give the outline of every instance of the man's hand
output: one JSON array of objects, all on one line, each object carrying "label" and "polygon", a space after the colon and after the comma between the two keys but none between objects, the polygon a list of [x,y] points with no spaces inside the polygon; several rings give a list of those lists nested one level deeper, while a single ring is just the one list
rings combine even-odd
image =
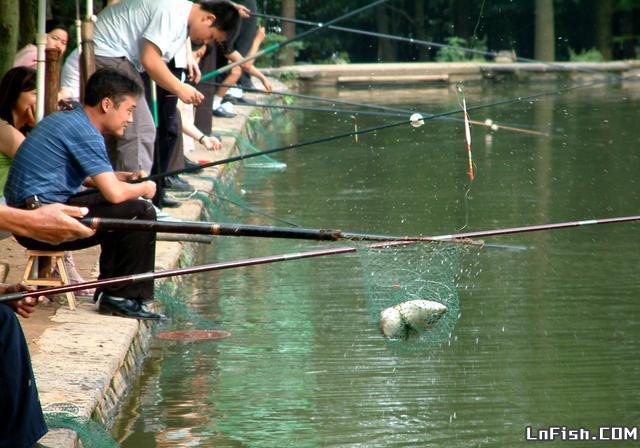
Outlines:
[{"label": "man's hand", "polygon": [[198,105],[204,100],[204,95],[197,90],[193,87],[187,84],[182,83],[177,93],[178,97],[183,103],[188,104]]},{"label": "man's hand", "polygon": [[270,93],[273,89],[272,85],[271,84],[266,77],[262,77],[261,80],[262,83],[264,87],[265,92]]},{"label": "man's hand", "polygon": [[234,7],[235,7],[239,14],[242,19],[246,19],[250,17],[251,12],[246,6],[235,3],[232,2]]},{"label": "man's hand", "polygon": [[[24,318],[28,318],[35,310],[36,305],[47,300],[43,295],[38,298],[32,297],[27,297],[23,299],[12,301],[7,303],[14,311],[17,314]],[[10,285],[0,284],[0,294],[5,294],[23,291],[30,291],[34,289],[27,289],[24,285],[18,284]]]},{"label": "man's hand", "polygon": [[198,62],[194,57],[192,52],[188,53],[187,61],[188,79],[193,82],[197,84],[200,80],[202,75],[199,67]]},{"label": "man's hand", "polygon": [[202,144],[209,150],[218,150],[222,148],[222,144],[216,137],[212,136],[205,136],[202,140]]},{"label": "man's hand", "polygon": [[117,179],[122,182],[127,182],[136,180],[147,176],[147,173],[143,170],[139,170],[134,172],[124,171],[118,171],[114,173]]},{"label": "man's hand", "polygon": [[156,186],[155,182],[151,181],[146,181],[142,184],[145,185],[145,194],[142,196],[147,199],[151,199],[155,196],[156,192]]},{"label": "man's hand", "polygon": [[55,245],[67,241],[91,237],[95,232],[73,218],[79,218],[85,216],[88,212],[87,207],[77,207],[60,204],[49,204],[31,211],[20,211],[25,214],[25,218],[15,233],[34,239]]}]

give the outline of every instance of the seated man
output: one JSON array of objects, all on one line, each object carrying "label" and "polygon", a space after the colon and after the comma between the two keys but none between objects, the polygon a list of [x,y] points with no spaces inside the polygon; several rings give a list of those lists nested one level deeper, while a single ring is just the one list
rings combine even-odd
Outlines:
[{"label": "seated man", "polygon": [[[32,447],[48,431],[41,408],[30,359],[27,343],[15,313],[25,318],[33,312],[38,301],[34,297],[0,304],[0,398],[0,448],[9,448]],[[59,204],[52,204],[33,211],[20,210],[0,205],[0,230],[35,238],[55,244],[65,241],[92,236],[94,232],[71,217],[80,217],[86,214],[87,210]],[[17,285],[10,286],[0,284],[0,294],[15,292],[23,288]]]},{"label": "seated man", "polygon": [[[13,161],[5,188],[5,196],[9,205],[25,209],[56,202],[89,207],[88,216],[134,219],[155,220],[155,211],[151,203],[138,197],[152,198],[156,192],[155,184],[149,181],[132,184],[125,181],[141,177],[143,173],[114,172],[108,158],[102,134],[121,136],[131,122],[137,99],[143,91],[136,81],[111,69],[97,70],[87,83],[84,106],[71,111],[55,113],[42,120],[27,137]],[[90,238],[54,245],[19,236],[15,237],[25,248],[39,250],[75,250],[101,244],[99,279],[153,271],[155,260],[155,236],[154,232],[102,231]],[[119,286],[108,286],[97,290],[94,297],[101,313],[111,314],[140,319],[161,319],[160,315],[147,310],[143,303],[154,299],[153,279],[145,282]],[[78,192],[83,184],[97,187],[98,192],[86,194]]]}]

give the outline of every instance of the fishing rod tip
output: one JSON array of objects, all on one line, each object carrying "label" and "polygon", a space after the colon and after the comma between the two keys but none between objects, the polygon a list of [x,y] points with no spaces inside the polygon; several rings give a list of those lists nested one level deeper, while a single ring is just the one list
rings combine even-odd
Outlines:
[{"label": "fishing rod tip", "polygon": [[414,128],[418,128],[425,124],[424,123],[423,117],[420,113],[415,113],[410,116],[410,122],[411,124]]}]

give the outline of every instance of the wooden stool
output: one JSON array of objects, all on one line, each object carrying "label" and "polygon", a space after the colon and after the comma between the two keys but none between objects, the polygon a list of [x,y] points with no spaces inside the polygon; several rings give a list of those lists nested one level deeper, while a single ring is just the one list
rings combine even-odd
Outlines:
[{"label": "wooden stool", "polygon": [[[69,284],[69,281],[64,264],[63,259],[65,251],[50,251],[26,250],[26,255],[29,256],[23,276],[23,284],[30,286],[59,286]],[[76,309],[75,297],[72,292],[65,293],[67,298],[69,309],[72,311]],[[49,259],[47,264],[41,266],[40,257],[48,257]],[[57,268],[59,274],[58,278],[50,276],[54,273],[54,268]],[[41,275],[40,271],[45,265],[48,269]]]}]

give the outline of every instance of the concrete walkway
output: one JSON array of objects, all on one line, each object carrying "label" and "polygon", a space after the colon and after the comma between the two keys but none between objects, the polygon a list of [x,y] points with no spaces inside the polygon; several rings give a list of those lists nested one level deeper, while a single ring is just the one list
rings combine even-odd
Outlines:
[{"label": "concrete walkway", "polygon": [[[145,323],[130,319],[99,315],[90,297],[79,298],[77,311],[69,310],[61,295],[56,303],[44,304],[30,319],[20,319],[29,344],[41,402],[46,413],[47,407],[71,404],[77,407],[77,415],[88,417],[109,426],[118,412],[132,379],[137,373],[152,337],[153,324]],[[183,250],[197,251],[191,243],[158,241],[157,245],[156,271],[178,267]],[[20,281],[27,259],[21,246],[10,238],[0,242],[4,262],[10,267],[7,282]],[[219,160],[238,154],[235,137],[223,137],[224,149],[212,152],[197,144],[196,149],[188,155],[192,160]],[[99,248],[91,248],[73,253],[79,271],[86,280],[96,279]],[[214,130],[246,132],[248,117],[254,111],[251,107],[238,108],[238,116],[232,119],[214,119]],[[181,207],[164,211],[181,220],[200,220],[204,204],[198,199],[180,199]],[[40,441],[45,446],[61,448],[78,446],[75,432],[67,430],[52,430]],[[199,191],[213,191],[213,182],[194,176],[183,175]],[[217,166],[204,170],[205,177],[213,178],[232,174],[234,167]],[[276,82],[275,88],[282,91],[285,87]],[[179,277],[167,280],[180,282]]]},{"label": "concrete walkway", "polygon": [[600,78],[605,75],[629,76],[636,73],[640,67],[640,61],[618,61],[602,63],[559,62],[511,63],[465,62],[437,63],[432,62],[392,63],[323,64],[288,66],[264,70],[274,76],[283,76],[314,85],[378,85],[421,84],[472,82],[479,82],[485,80],[497,80],[512,79],[520,82],[528,80],[554,80],[560,77],[580,78],[579,77]]}]

